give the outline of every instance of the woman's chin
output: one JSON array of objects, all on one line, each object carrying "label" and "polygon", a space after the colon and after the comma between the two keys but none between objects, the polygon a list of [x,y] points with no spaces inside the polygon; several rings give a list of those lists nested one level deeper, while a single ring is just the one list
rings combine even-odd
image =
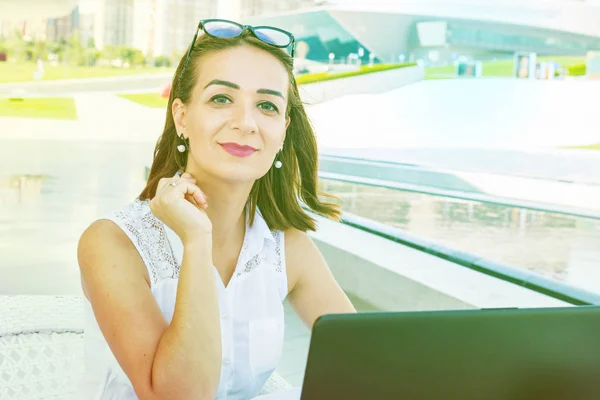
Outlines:
[{"label": "woman's chin", "polygon": [[237,164],[235,165],[230,165],[218,171],[218,176],[222,178],[225,181],[235,183],[252,183],[266,174],[269,170],[260,169],[255,166],[248,166]]}]

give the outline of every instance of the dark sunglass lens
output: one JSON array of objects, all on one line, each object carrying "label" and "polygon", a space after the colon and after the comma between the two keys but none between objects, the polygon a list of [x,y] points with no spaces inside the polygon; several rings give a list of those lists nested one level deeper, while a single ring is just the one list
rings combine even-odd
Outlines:
[{"label": "dark sunglass lens", "polygon": [[235,37],[241,34],[242,30],[239,26],[231,23],[219,21],[209,21],[204,24],[204,31],[213,36],[222,37]]},{"label": "dark sunglass lens", "polygon": [[272,45],[280,47],[287,47],[291,42],[291,38],[286,34],[277,30],[269,28],[256,28],[254,31],[257,37],[263,41]]}]

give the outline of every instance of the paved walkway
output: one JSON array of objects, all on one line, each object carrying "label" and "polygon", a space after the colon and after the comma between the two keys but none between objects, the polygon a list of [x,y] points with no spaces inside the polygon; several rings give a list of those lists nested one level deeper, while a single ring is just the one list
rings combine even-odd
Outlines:
[{"label": "paved walkway", "polygon": [[75,121],[28,118],[16,118],[0,117],[0,139],[78,140],[105,142],[154,142],[160,135],[164,125],[165,113],[163,109],[146,107],[126,99],[107,93],[94,93],[92,94],[77,94],[73,96],[79,120]]},{"label": "paved walkway", "polygon": [[173,71],[168,71],[164,72],[160,72],[137,75],[106,77],[56,80],[51,80],[35,82],[30,82],[8,83],[0,84],[0,96],[43,96],[70,95],[78,93],[95,92],[125,92],[129,93],[139,91],[155,91],[162,86],[172,78]]},{"label": "paved walkway", "polygon": [[447,148],[506,149],[527,150],[600,143],[600,121],[597,108],[600,103],[600,80],[562,81],[521,81],[512,79],[484,78],[423,81],[381,94],[346,96],[314,106],[310,113],[323,147],[368,149]]}]

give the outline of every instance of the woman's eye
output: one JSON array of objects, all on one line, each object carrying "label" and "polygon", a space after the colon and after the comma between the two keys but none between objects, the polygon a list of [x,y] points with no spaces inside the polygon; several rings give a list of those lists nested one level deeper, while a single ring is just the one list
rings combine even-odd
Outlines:
[{"label": "woman's eye", "polygon": [[258,105],[262,108],[260,109],[266,110],[264,111],[278,112],[278,108],[272,103],[268,102],[264,102]]},{"label": "woman's eye", "polygon": [[212,98],[211,97],[211,102],[213,102],[219,104],[224,104],[229,101],[231,101],[225,96],[221,95],[217,95]]}]

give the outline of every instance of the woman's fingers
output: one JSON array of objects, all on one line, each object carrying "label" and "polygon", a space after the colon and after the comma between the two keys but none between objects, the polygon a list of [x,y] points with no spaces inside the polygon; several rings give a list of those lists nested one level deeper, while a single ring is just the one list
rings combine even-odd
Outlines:
[{"label": "woman's fingers", "polygon": [[[199,192],[189,193],[186,194],[186,198],[188,198],[192,199],[195,204],[200,207],[205,206],[203,207],[207,206],[207,197],[199,188]],[[181,177],[185,179],[192,183],[196,183],[196,179],[192,177],[192,175],[186,172]]]},{"label": "woman's fingers", "polygon": [[200,188],[193,183],[188,180],[189,179],[182,178],[172,189],[183,194],[186,199],[190,200],[190,198],[194,200],[197,206],[204,208],[207,206],[206,198]]},{"label": "woman's fingers", "polygon": [[174,177],[168,178],[162,178],[159,182],[157,191],[163,191],[173,190],[182,193],[185,199],[200,208],[207,208],[207,197],[195,183],[196,179],[192,177],[192,175],[186,172],[180,176],[177,173]]},{"label": "woman's fingers", "polygon": [[192,175],[186,172],[187,173],[185,173],[180,177],[182,178],[194,181],[195,182],[196,180]]}]

